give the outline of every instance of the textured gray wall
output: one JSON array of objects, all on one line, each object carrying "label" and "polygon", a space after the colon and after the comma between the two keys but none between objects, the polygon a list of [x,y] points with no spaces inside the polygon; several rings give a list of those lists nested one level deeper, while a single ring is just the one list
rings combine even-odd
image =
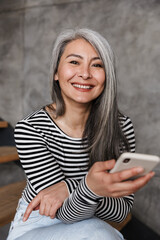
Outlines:
[{"label": "textured gray wall", "polygon": [[[114,50],[117,57],[117,69],[119,81],[119,105],[122,111],[131,117],[134,123],[137,141],[137,152],[140,152],[160,155],[159,145],[160,141],[160,113],[159,109],[160,95],[160,81],[159,77],[160,59],[160,1],[152,0],[88,0],[33,0],[35,1],[27,0],[0,0],[0,92],[0,116],[7,120],[14,126],[17,121],[32,111],[50,102],[50,93],[48,75],[52,47],[57,34],[63,29],[75,27],[88,27],[97,31],[107,38]],[[136,194],[135,206],[133,211],[139,218],[160,234],[160,223],[158,217],[155,213],[160,211],[160,202],[155,199],[160,199],[160,191],[158,174],[160,173],[160,165],[156,170],[157,175],[148,186]]]}]

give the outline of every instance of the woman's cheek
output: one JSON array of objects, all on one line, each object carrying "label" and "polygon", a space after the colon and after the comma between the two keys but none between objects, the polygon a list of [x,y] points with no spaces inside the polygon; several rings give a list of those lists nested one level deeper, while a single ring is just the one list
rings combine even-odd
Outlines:
[{"label": "woman's cheek", "polygon": [[76,72],[71,69],[67,68],[65,68],[63,72],[64,73],[60,75],[61,81],[62,79],[65,83],[66,80],[66,82],[73,78],[76,74]]}]

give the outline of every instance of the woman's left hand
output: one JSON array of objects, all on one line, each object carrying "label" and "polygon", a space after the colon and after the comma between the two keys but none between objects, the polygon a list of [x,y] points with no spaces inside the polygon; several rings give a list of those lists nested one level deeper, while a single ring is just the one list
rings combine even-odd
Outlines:
[{"label": "woman's left hand", "polygon": [[29,217],[32,211],[39,209],[39,213],[42,215],[49,216],[54,219],[57,211],[62,205],[65,200],[69,195],[69,193],[66,185],[65,182],[62,181],[41,191],[29,204],[25,212],[23,219],[23,221],[26,221]]}]

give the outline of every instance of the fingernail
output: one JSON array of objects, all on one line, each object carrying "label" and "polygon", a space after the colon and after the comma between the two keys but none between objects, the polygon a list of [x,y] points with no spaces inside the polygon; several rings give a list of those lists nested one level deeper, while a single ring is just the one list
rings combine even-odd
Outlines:
[{"label": "fingernail", "polygon": [[23,220],[24,223],[26,221],[26,217],[24,217]]}]

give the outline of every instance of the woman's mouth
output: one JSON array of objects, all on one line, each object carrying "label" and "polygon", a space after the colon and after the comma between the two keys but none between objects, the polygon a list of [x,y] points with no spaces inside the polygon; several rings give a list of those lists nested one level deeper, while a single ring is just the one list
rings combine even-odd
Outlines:
[{"label": "woman's mouth", "polygon": [[72,86],[76,88],[85,89],[92,89],[94,87],[92,85],[88,85],[78,84],[75,83],[75,85],[73,82]]}]

